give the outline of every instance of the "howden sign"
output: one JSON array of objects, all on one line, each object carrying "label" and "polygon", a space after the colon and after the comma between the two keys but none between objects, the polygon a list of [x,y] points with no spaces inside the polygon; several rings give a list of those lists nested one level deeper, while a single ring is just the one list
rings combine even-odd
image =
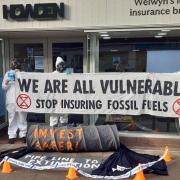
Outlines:
[{"label": "howden sign", "polygon": [[55,3],[41,3],[37,4],[33,4],[35,5],[27,4],[26,5],[20,4],[14,4],[9,6],[9,9],[7,5],[3,5],[3,19],[7,19],[10,18],[19,21],[25,21],[29,19],[30,18],[38,20],[55,20],[59,17],[58,16],[61,18],[64,18],[64,3],[60,3],[60,6],[59,6]]}]

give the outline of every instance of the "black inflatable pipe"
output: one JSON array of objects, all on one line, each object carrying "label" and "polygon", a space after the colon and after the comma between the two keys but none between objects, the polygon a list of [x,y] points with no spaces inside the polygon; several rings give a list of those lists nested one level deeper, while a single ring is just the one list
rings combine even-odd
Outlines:
[{"label": "black inflatable pipe", "polygon": [[68,127],[68,126],[54,128],[49,126],[39,125],[33,125],[29,128],[27,136],[27,143],[28,149],[33,150],[44,151],[48,151],[71,152],[84,152],[82,151],[90,152],[94,152],[111,151],[118,150],[120,145],[118,131],[116,126],[114,125],[91,126]]}]

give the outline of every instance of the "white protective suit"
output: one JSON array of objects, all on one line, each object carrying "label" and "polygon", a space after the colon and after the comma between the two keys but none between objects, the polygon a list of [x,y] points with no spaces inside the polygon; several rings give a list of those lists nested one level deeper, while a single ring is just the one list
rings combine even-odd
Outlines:
[{"label": "white protective suit", "polygon": [[[16,72],[20,70],[11,70],[7,72],[6,73],[3,80],[2,84],[2,88],[6,91],[6,108],[8,112],[8,119],[9,123],[8,130],[9,139],[16,138],[17,134],[17,130],[19,129],[19,138],[21,138],[26,137],[27,129],[27,122],[26,117],[27,119],[27,113],[25,112],[16,112],[16,108],[15,91],[15,84]],[[14,74],[14,80],[10,80],[9,77],[10,75],[8,74]]]},{"label": "white protective suit", "polygon": [[[59,114],[51,113],[50,118],[50,126],[52,127],[60,125],[61,127],[61,125],[65,125],[68,124],[68,114]],[[57,69],[58,64],[62,62],[64,62],[64,61],[61,57],[57,57],[56,62],[56,67]],[[56,70],[52,73],[56,74],[56,76],[58,76],[60,72],[59,72]]]}]

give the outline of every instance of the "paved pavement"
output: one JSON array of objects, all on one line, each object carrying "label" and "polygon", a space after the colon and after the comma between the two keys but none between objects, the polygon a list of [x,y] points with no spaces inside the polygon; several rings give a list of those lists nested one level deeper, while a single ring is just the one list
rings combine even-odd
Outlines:
[{"label": "paved pavement", "polygon": [[[24,180],[22,179],[31,180],[62,180],[67,178],[65,177],[68,171],[62,170],[45,170],[41,171],[35,170],[30,170],[18,167],[13,167],[13,172],[10,174],[6,174],[0,173],[0,180]],[[180,178],[180,149],[171,149],[170,147],[170,151],[173,157],[173,161],[172,162],[168,164],[168,168],[169,176],[162,176],[151,174],[146,174],[146,179],[153,180],[179,180]],[[105,152],[101,153],[64,153],[65,156],[77,157],[92,158],[104,158],[109,156],[113,152]],[[130,149],[132,149],[138,152],[151,154],[158,155],[162,155],[163,151],[161,148],[157,149],[158,148],[151,149],[146,147],[139,149],[136,147],[134,147]],[[4,150],[25,146],[26,145],[19,142],[15,143],[17,144],[11,145],[8,144],[4,141],[0,141],[0,152]],[[82,180],[91,179],[78,175],[80,176],[76,179]],[[52,153],[52,155],[54,155],[58,156],[60,154],[56,153]],[[43,155],[46,153],[42,153]],[[130,178],[128,179],[132,179],[134,178]]]}]

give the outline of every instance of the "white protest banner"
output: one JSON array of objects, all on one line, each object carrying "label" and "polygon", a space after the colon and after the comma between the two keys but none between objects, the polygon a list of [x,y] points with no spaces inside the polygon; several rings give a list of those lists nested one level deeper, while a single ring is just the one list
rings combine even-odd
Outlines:
[{"label": "white protest banner", "polygon": [[53,155],[49,153],[45,153],[42,155],[38,154],[38,156],[36,153],[32,153],[24,156],[20,158],[21,161],[29,164],[41,166],[49,166],[51,167],[59,163],[74,163],[76,167],[84,171],[89,172],[90,172],[95,169],[99,167],[100,163],[105,159],[101,158],[97,158],[93,159],[81,157],[73,157],[64,155],[64,154],[52,156]]},{"label": "white protest banner", "polygon": [[180,117],[180,73],[116,73],[72,74],[48,73],[28,73],[22,72],[17,74],[16,87],[16,98],[17,110],[21,111],[41,113],[56,113],[101,114],[118,114],[133,115],[148,114],[167,117]]}]

